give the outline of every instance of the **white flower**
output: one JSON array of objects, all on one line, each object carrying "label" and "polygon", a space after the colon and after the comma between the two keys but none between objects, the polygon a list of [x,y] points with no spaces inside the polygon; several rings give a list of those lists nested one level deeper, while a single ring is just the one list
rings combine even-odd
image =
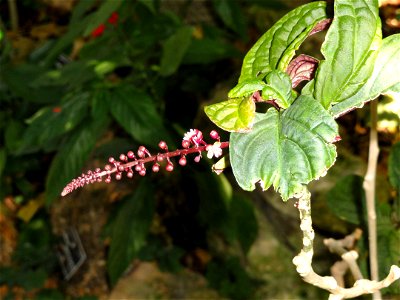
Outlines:
[{"label": "white flower", "polygon": [[207,151],[207,156],[210,160],[214,155],[217,158],[221,156],[222,154],[221,144],[220,142],[216,142],[212,145],[208,145],[206,149]]},{"label": "white flower", "polygon": [[184,134],[184,136],[183,140],[189,141],[197,146],[202,143],[204,143],[203,140],[203,136],[202,132],[197,129],[189,129],[191,130]]}]

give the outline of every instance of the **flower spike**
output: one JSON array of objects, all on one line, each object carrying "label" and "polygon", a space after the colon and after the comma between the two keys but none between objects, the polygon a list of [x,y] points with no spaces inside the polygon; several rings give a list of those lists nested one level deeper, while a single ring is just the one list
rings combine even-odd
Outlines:
[{"label": "flower spike", "polygon": [[147,171],[145,165],[147,163],[152,163],[151,171],[158,172],[161,164],[165,161],[165,170],[171,173],[174,169],[174,165],[170,158],[175,157],[179,157],[179,165],[185,166],[187,162],[186,156],[195,153],[199,154],[193,160],[198,163],[202,157],[201,153],[207,150],[207,157],[210,158],[214,157],[219,158],[222,154],[222,148],[229,148],[229,142],[221,142],[219,135],[215,130],[210,132],[210,137],[215,141],[212,145],[204,141],[202,132],[197,129],[190,129],[183,137],[182,145],[183,149],[178,149],[174,151],[169,151],[166,141],[160,141],[158,147],[165,152],[152,155],[146,147],[140,146],[137,151],[137,158],[133,151],[129,151],[125,154],[120,154],[118,160],[112,157],[108,159],[109,164],[105,165],[104,169],[97,168],[93,171],[89,171],[74,179],[63,189],[61,196],[65,196],[75,190],[88,184],[103,181],[103,176],[106,183],[110,183],[112,179],[112,174],[116,180],[121,180],[124,172],[129,179],[133,177],[135,172],[141,176],[145,176]]}]

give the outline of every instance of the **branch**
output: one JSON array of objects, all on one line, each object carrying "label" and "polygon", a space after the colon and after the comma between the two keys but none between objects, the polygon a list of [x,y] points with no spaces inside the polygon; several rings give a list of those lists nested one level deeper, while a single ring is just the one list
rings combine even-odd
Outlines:
[{"label": "branch", "polygon": [[[366,196],[366,201],[368,220],[368,229],[369,251],[369,255],[371,278],[373,280],[379,280],[378,258],[376,222],[375,199],[375,189],[377,166],[379,151],[377,129],[377,100],[370,102],[371,127],[370,131],[369,154],[367,171],[364,179],[363,186]],[[373,299],[380,299],[382,295],[378,292],[373,295]]]},{"label": "branch", "polygon": [[303,233],[303,246],[301,252],[292,260],[295,266],[297,271],[303,279],[305,281],[313,285],[326,290],[331,293],[329,297],[330,300],[335,300],[353,298],[365,294],[370,294],[390,285],[395,281],[400,278],[400,268],[394,265],[392,266],[388,275],[385,279],[379,282],[372,280],[363,279],[357,280],[352,288],[346,288],[340,287],[335,279],[331,276],[321,276],[314,272],[312,266],[313,248],[314,232],[312,227],[311,208],[311,194],[305,186],[296,205],[300,214],[300,228]]},{"label": "branch", "polygon": [[330,238],[324,240],[324,243],[328,248],[330,252],[336,253],[342,257],[343,261],[336,262],[331,269],[332,274],[339,283],[340,286],[344,287],[344,282],[343,277],[349,267],[351,271],[355,280],[363,279],[362,274],[358,265],[356,261],[358,257],[358,253],[353,250],[356,241],[360,239],[362,234],[362,229],[357,229],[352,233],[341,240],[337,240]]}]

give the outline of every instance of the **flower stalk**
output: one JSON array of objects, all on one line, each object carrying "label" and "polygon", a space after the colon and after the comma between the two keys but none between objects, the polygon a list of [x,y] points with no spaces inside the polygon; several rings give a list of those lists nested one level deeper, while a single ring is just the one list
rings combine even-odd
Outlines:
[{"label": "flower stalk", "polygon": [[74,179],[63,189],[61,196],[65,196],[75,190],[88,184],[103,181],[103,177],[106,183],[110,183],[112,179],[111,175],[115,174],[115,180],[121,180],[124,172],[128,178],[132,178],[135,172],[141,176],[145,176],[147,172],[145,164],[149,163],[153,163],[152,168],[153,173],[160,170],[160,163],[166,161],[165,168],[168,172],[173,171],[174,165],[170,158],[175,157],[180,157],[178,164],[185,167],[187,160],[186,156],[195,153],[199,154],[193,160],[198,163],[202,157],[201,153],[207,150],[207,157],[211,159],[213,157],[219,158],[222,154],[222,148],[229,148],[229,142],[221,142],[219,135],[215,130],[210,132],[210,136],[215,142],[211,144],[204,141],[202,132],[196,129],[192,129],[184,135],[182,143],[182,149],[178,149],[174,151],[169,151],[165,141],[160,141],[158,145],[160,149],[164,151],[164,153],[151,154],[148,149],[143,146],[139,147],[136,154],[132,151],[120,155],[118,160],[113,157],[108,158],[109,163],[102,169],[98,168],[93,171],[89,171]]}]

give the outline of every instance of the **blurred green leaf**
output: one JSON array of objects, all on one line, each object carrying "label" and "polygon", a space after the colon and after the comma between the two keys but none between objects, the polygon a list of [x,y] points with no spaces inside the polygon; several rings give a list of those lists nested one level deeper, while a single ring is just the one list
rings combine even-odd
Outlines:
[{"label": "blurred green leaf", "polygon": [[389,180],[392,186],[400,193],[400,141],[392,146],[391,150],[390,150],[388,166],[389,172]]},{"label": "blurred green leaf", "polygon": [[115,89],[111,92],[109,100],[111,111],[111,113],[115,119],[134,139],[141,143],[148,145],[157,145],[160,140],[170,141],[171,139],[162,122],[162,119],[160,115],[157,111],[153,100],[145,93],[131,86],[124,85]]},{"label": "blurred green leaf", "polygon": [[244,16],[243,11],[240,5],[240,2],[236,1],[226,0],[216,0],[212,1],[214,8],[226,26],[234,31],[239,34],[242,38],[246,39],[246,21]]},{"label": "blurred green leaf", "polygon": [[334,164],[336,157],[336,148],[332,143],[338,134],[338,125],[332,117],[315,99],[305,96],[300,96],[288,109],[279,112],[274,108],[268,109],[267,113],[257,113],[252,131],[248,133],[231,133],[230,142],[230,161],[234,175],[238,183],[243,189],[251,191],[255,189],[255,184],[259,182],[263,189],[267,189],[272,185],[281,195],[284,201],[302,191],[304,185],[317,178],[324,175],[329,168]]},{"label": "blurred green leaf", "polygon": [[33,270],[20,270],[12,268],[8,268],[0,267],[0,284],[2,285],[4,284],[10,286],[18,286],[23,288],[29,291],[34,289],[43,287],[46,279],[47,279],[48,275],[43,269]]},{"label": "blurred green leaf", "polygon": [[91,98],[91,115],[93,119],[100,118],[105,118],[108,113],[110,108],[109,107],[110,103],[109,102],[110,98],[108,92],[104,90],[100,89],[95,91]]},{"label": "blurred green leaf", "polygon": [[208,37],[205,37],[201,39],[193,39],[189,46],[183,59],[183,64],[209,64],[223,59],[235,57],[237,58],[240,57],[240,52],[229,43],[225,42],[221,39],[217,39]]},{"label": "blurred green leaf", "polygon": [[[400,229],[395,226],[396,219],[392,217],[396,213],[393,209],[394,207],[387,203],[378,202],[377,207],[377,233],[379,273],[379,278],[384,278],[387,274],[391,266],[400,262]],[[387,288],[382,290],[382,294],[398,294],[400,291],[400,285],[396,284],[392,284]]]},{"label": "blurred green leaf", "polygon": [[89,105],[88,106],[89,97],[89,93],[78,93],[66,96],[62,105],[54,107],[45,107],[36,112],[37,113],[28,120],[29,125],[22,138],[21,144],[16,154],[24,154],[36,151],[47,145],[54,138],[59,137],[72,130],[87,116]]},{"label": "blurred green leaf", "polygon": [[97,1],[98,0],[87,0],[83,1],[78,1],[72,12],[71,18],[70,20],[70,24],[74,24],[81,21],[82,17],[90,10]]},{"label": "blurred green leaf", "polygon": [[258,225],[257,220],[255,214],[254,207],[248,198],[241,195],[237,195],[235,194],[231,202],[230,209],[230,215],[233,220],[237,238],[241,246],[244,253],[247,254],[258,235]]},{"label": "blurred green leaf", "polygon": [[142,179],[139,184],[134,193],[124,198],[122,206],[118,210],[116,217],[112,226],[112,231],[110,248],[108,256],[108,263],[107,267],[111,285],[114,286],[119,278],[137,255],[139,251],[145,244],[146,237],[153,218],[155,206],[155,200],[153,196],[153,188],[146,179]]},{"label": "blurred green leaf", "polygon": [[254,283],[245,270],[237,257],[226,256],[221,260],[213,260],[208,266],[206,276],[211,287],[216,289],[224,296],[234,300],[253,299],[252,294],[254,287]]},{"label": "blurred green leaf", "polygon": [[363,225],[365,221],[365,193],[363,189],[363,178],[359,176],[354,175],[350,175],[342,178],[337,182],[335,186],[331,189],[327,195],[327,203],[330,209],[335,215],[341,219],[354,224],[359,225]]},{"label": "blurred green leaf", "polygon": [[[65,87],[45,86],[47,87],[36,88],[31,85],[37,78],[42,76],[48,69],[38,65],[28,64],[20,64],[22,65],[14,66],[8,65],[0,67],[0,72],[1,78],[14,95],[23,98],[28,104],[35,103],[43,104],[52,103],[57,99],[61,98]],[[25,84],[21,84],[22,81]]]},{"label": "blurred green leaf", "polygon": [[1,147],[0,150],[0,178],[2,178],[3,172],[6,164],[7,158],[7,153],[5,147]]},{"label": "blurred green leaf", "polygon": [[53,160],[47,175],[46,184],[46,202],[49,204],[58,198],[65,185],[82,172],[83,167],[93,149],[98,138],[104,129],[108,124],[108,120],[101,119],[89,121],[69,136],[65,144],[61,148]]},{"label": "blurred green leaf", "polygon": [[184,26],[179,28],[175,33],[166,40],[163,46],[163,50],[161,58],[160,69],[160,75],[167,76],[173,74],[178,68],[192,40],[192,36],[193,28],[188,26]]},{"label": "blurred green leaf", "polygon": [[9,153],[11,153],[15,152],[18,148],[21,142],[21,137],[23,133],[24,129],[24,128],[20,121],[15,120],[11,120],[7,125],[6,127],[5,134],[4,139],[5,137],[5,143],[7,150],[8,148]]},{"label": "blurred green leaf", "polygon": [[212,229],[221,231],[226,235],[228,240],[232,242],[235,237],[234,228],[230,228],[229,217],[228,211],[231,204],[232,194],[232,187],[223,174],[217,175],[211,172],[207,173],[200,173],[196,172],[193,176],[197,184],[199,197],[200,197],[200,204],[198,216],[200,223],[211,227]]}]

